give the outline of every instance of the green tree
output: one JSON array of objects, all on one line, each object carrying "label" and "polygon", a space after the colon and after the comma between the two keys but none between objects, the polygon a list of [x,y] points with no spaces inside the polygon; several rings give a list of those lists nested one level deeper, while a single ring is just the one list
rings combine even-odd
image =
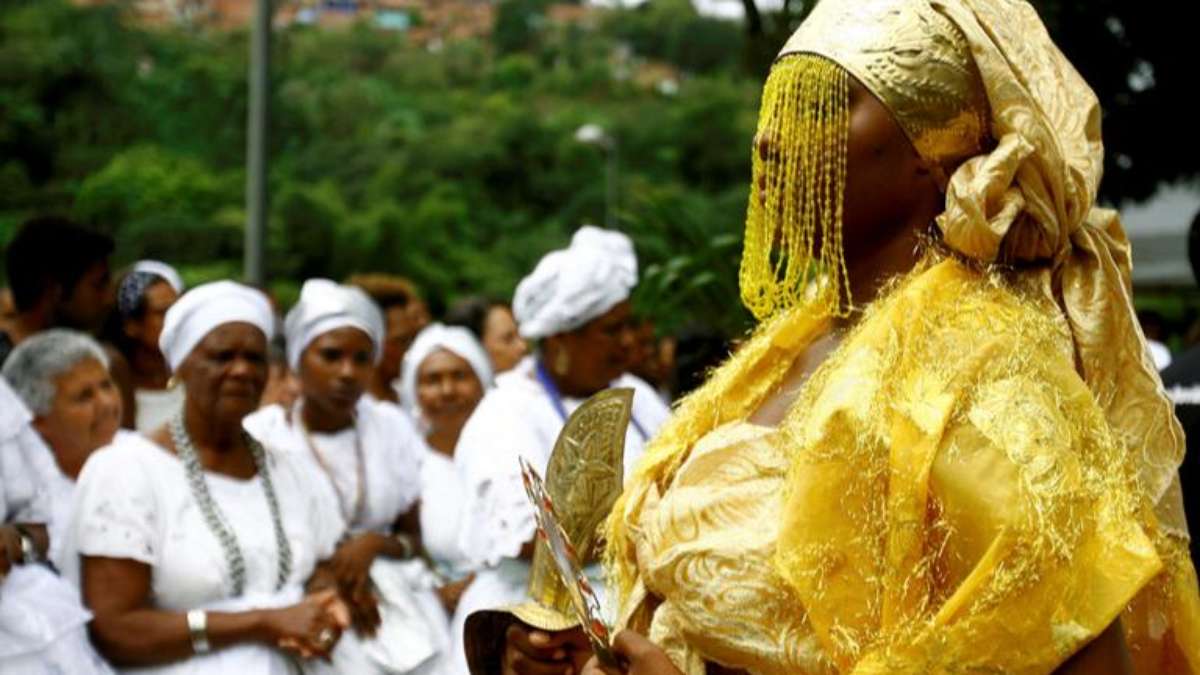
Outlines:
[{"label": "green tree", "polygon": [[[618,142],[618,223],[636,242],[643,274],[635,305],[669,331],[701,315],[731,335],[750,325],[737,299],[737,267],[761,78],[778,48],[812,2],[791,0],[782,13],[754,15],[743,25],[698,16],[688,0],[652,0],[639,8],[601,12],[599,21],[557,24],[547,15],[548,0],[501,0],[490,39],[450,41],[435,51],[364,23],[336,31],[297,25],[276,30],[273,57],[270,184],[274,196],[268,238],[268,270],[279,298],[289,301],[305,277],[379,271],[409,275],[431,295],[448,301],[478,292],[505,297],[545,251],[566,243],[579,224],[604,222],[606,153],[574,140],[581,124],[599,124]],[[117,5],[78,6],[67,0],[9,0],[0,14],[0,242],[29,214],[48,211],[72,213],[117,235],[117,263],[155,256],[179,264],[189,282],[237,275],[242,254],[247,34],[196,27],[141,27]],[[1110,199],[1143,197],[1159,181],[1196,175],[1196,149],[1186,130],[1184,26],[1161,8],[1104,0],[1038,0],[1050,28],[1102,98],[1110,162],[1104,193]]]}]

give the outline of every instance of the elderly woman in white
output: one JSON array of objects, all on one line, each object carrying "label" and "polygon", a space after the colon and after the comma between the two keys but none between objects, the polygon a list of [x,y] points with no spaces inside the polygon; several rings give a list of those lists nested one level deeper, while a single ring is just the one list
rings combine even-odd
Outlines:
[{"label": "elderly woman in white", "polygon": [[159,344],[171,368],[185,386],[186,398],[178,415],[148,438],[126,436],[93,454],[78,480],[72,518],[59,563],[65,575],[80,581],[84,600],[95,616],[90,628],[94,644],[115,666],[160,674],[243,673],[285,674],[296,671],[296,659],[327,655],[349,620],[329,574],[318,563],[329,556],[344,525],[316,494],[310,468],[287,454],[267,450],[242,430],[242,418],[256,409],[267,377],[266,349],[275,323],[268,301],[259,291],[231,282],[215,282],[187,292],[167,313]]},{"label": "elderly woman in white", "polygon": [[[67,525],[75,479],[90,453],[113,440],[121,417],[121,401],[107,369],[107,356],[91,337],[72,331],[56,329],[39,333],[19,344],[5,363],[1,383],[6,383],[0,392],[0,407],[4,407],[9,428],[0,451],[7,459],[0,472],[0,523],[10,516],[8,495],[26,494],[38,502],[37,508],[25,511],[45,524],[52,556],[61,543],[61,533]],[[0,673],[112,673],[88,641],[86,627],[92,616],[80,603],[78,589],[41,564],[45,547],[28,525],[1,525],[6,541],[13,532],[21,538],[18,558],[0,554],[0,619]]]},{"label": "elderly woman in white", "polygon": [[[385,329],[380,311],[361,289],[315,278],[304,283],[299,301],[287,315],[285,325],[289,365],[299,378],[301,397],[291,408],[271,405],[246,420],[247,429],[267,447],[308,460],[330,510],[340,512],[348,528],[330,563],[345,597],[350,601],[355,631],[346,634],[332,656],[332,671],[348,674],[435,672],[441,667],[449,643],[445,615],[433,590],[436,580],[420,561],[404,561],[420,552],[419,504],[421,465],[426,451],[407,414],[395,405],[365,395],[380,355]],[[325,670],[324,664],[312,664],[311,670]]]},{"label": "elderly woman in white", "polygon": [[544,473],[557,436],[570,413],[591,395],[611,387],[629,387],[635,389],[631,423],[626,435],[624,475],[628,476],[647,442],[670,413],[650,385],[624,371],[635,342],[628,298],[637,281],[637,263],[631,240],[619,232],[586,226],[576,232],[568,248],[548,253],[517,287],[513,307],[522,337],[537,341],[537,350],[510,371],[497,376],[495,387],[486,394],[461,433],[454,459],[466,491],[465,521],[460,531],[462,551],[481,569],[474,583],[464,593],[452,623],[461,672],[467,672],[462,649],[462,629],[470,612],[518,603],[525,598],[536,526],[521,480],[518,455]]},{"label": "elderly woman in white", "polygon": [[119,429],[122,412],[121,398],[108,369],[108,358],[102,347],[92,338],[82,333],[64,329],[51,329],[37,334],[23,342],[12,352],[2,371],[4,378],[29,414],[28,425],[36,437],[14,447],[25,460],[26,471],[6,473],[6,480],[23,482],[42,504],[49,541],[49,556],[54,557],[59,547],[71,513],[75,482],[86,461],[94,451],[113,442],[114,437],[128,433]]},{"label": "elderly woman in white", "polygon": [[433,324],[423,330],[406,353],[402,369],[401,398],[417,423],[425,442],[426,450],[421,477],[421,526],[425,548],[448,582],[438,589],[446,611],[453,613],[463,592],[473,578],[470,561],[460,547],[460,536],[464,490],[454,463],[454,454],[462,429],[493,382],[489,356],[469,329]]}]

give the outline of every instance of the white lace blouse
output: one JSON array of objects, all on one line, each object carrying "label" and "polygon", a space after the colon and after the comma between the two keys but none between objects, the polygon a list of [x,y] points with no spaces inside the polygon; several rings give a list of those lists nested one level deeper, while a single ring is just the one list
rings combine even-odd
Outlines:
[{"label": "white lace blouse", "polygon": [[[85,465],[77,484],[72,518],[58,563],[64,575],[78,583],[80,555],[137,560],[151,566],[153,602],[160,609],[181,610],[218,605],[230,599],[232,582],[224,550],[203,519],[188,483],[182,462],[172,453],[143,437],[122,434],[109,446],[96,452]],[[268,465],[293,558],[287,594],[295,596],[320,560],[330,556],[343,528],[339,518],[327,508],[312,486],[310,473],[285,454],[268,451]],[[271,514],[260,475],[245,481],[206,471],[210,493],[236,537],[246,563],[245,597],[276,595],[278,548]]]}]

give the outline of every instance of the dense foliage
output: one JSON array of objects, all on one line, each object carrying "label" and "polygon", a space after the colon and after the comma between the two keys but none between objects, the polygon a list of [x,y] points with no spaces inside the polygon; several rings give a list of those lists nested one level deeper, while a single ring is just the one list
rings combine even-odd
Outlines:
[{"label": "dense foliage", "polygon": [[[636,240],[644,274],[637,302],[671,330],[699,317],[716,329],[734,333],[748,324],[736,298],[736,269],[762,63],[754,58],[764,39],[738,24],[699,17],[686,0],[656,0],[638,10],[602,12],[583,22],[554,22],[544,0],[501,0],[490,40],[448,42],[434,50],[411,43],[405,34],[361,25],[336,31],[297,26],[278,30],[274,36],[268,270],[273,286],[286,303],[304,277],[378,270],[405,274],[443,303],[476,291],[503,298],[543,252],[564,242],[577,225],[605,220],[605,150],[574,139],[581,124],[597,123],[616,139],[619,169],[617,223]],[[62,0],[10,0],[0,12],[0,243],[25,216],[42,211],[68,212],[118,236],[118,263],[150,256],[177,263],[190,281],[237,274],[241,266],[248,36],[243,32],[138,27],[117,5],[81,8]],[[1144,197],[1144,186],[1186,170],[1163,164],[1158,174],[1143,174],[1128,194]]]}]

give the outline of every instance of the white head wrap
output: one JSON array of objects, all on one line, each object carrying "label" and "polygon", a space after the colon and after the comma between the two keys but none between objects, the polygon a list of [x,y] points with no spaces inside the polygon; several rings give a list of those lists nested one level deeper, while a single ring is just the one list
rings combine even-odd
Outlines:
[{"label": "white head wrap", "polygon": [[275,318],[269,301],[263,293],[253,288],[231,281],[219,281],[201,285],[186,293],[167,311],[159,341],[159,346],[172,371],[176,370],[204,338],[217,327],[227,323],[242,322],[252,324],[261,330],[268,341],[273,338],[275,331]]},{"label": "white head wrap", "polygon": [[382,354],[381,348],[385,333],[383,317],[377,305],[359,288],[347,285],[341,285],[327,279],[310,279],[303,284],[299,301],[286,315],[284,330],[287,343],[287,357],[290,368],[294,371],[298,371],[301,355],[310,343],[322,335],[339,328],[352,327],[363,331],[371,339],[375,361],[378,362]]},{"label": "white head wrap", "polygon": [[174,268],[159,261],[143,260],[135,264],[119,283],[116,294],[116,309],[122,318],[131,318],[144,307],[144,297],[148,288],[158,282],[166,282],[178,295],[183,293],[183,281]]},{"label": "white head wrap", "polygon": [[182,278],[176,270],[171,266],[160,261],[152,260],[141,260],[134,264],[130,271],[152,274],[166,281],[173,289],[178,294],[183,294],[185,287]]},{"label": "white head wrap", "polygon": [[576,232],[567,248],[549,253],[540,260],[534,271],[519,283],[514,297],[513,309],[521,336],[527,339],[536,339],[571,331],[600,316],[628,298],[637,281],[637,260],[631,240],[622,233],[586,225]]},{"label": "white head wrap", "polygon": [[471,366],[485,391],[492,386],[493,375],[489,357],[479,342],[469,330],[459,327],[449,327],[439,323],[434,323],[425,328],[416,338],[405,354],[402,370],[402,403],[416,420],[421,417],[417,402],[416,391],[418,372],[420,366],[427,357],[439,349],[444,349],[466,360]]}]

